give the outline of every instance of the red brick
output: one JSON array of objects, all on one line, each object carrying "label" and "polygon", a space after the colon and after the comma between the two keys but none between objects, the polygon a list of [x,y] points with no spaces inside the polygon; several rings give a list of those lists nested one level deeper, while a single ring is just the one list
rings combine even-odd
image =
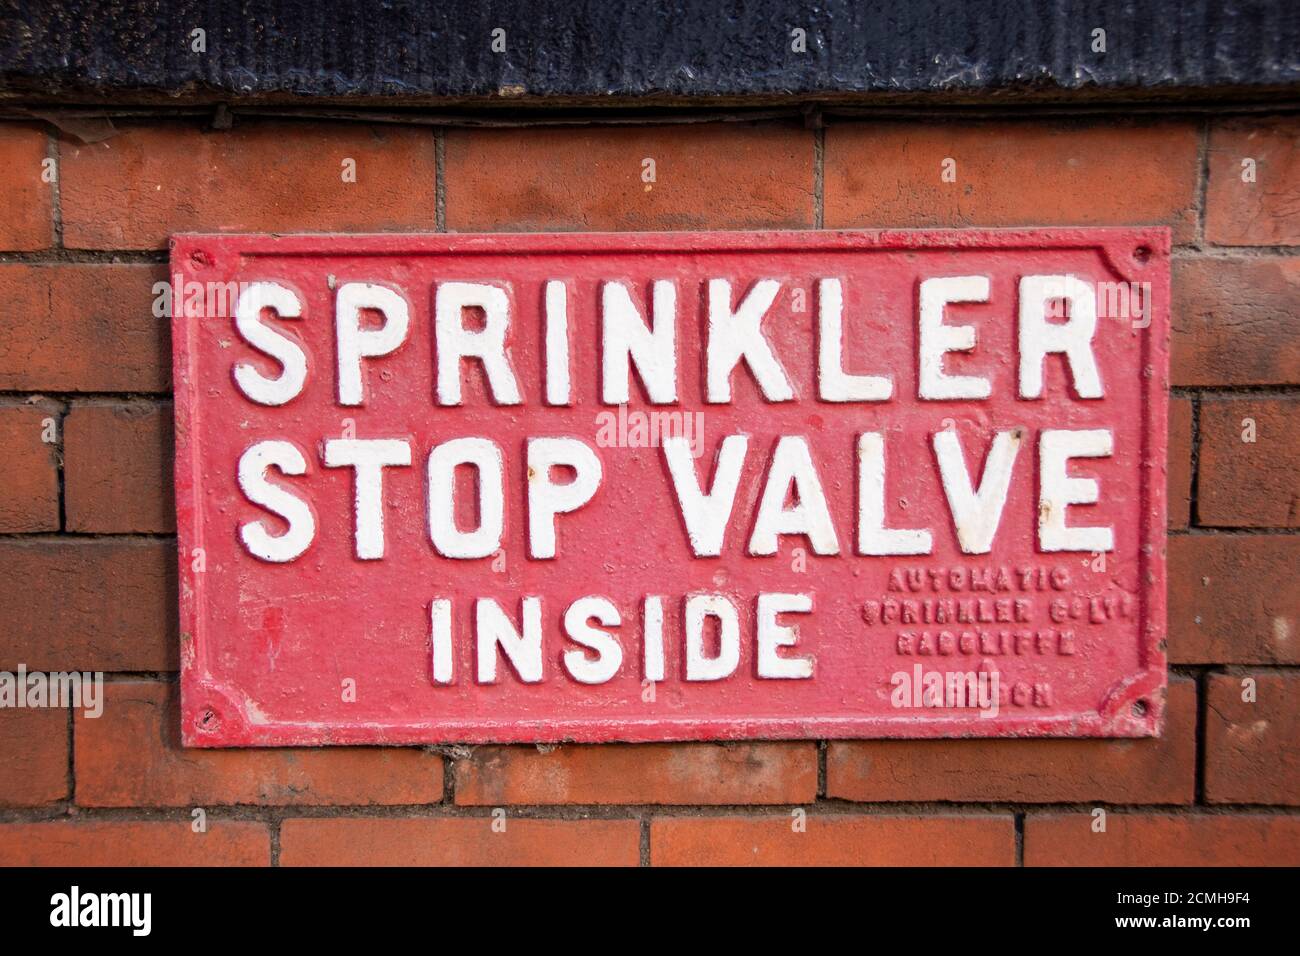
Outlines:
[{"label": "red brick", "polygon": [[17,709],[0,709],[0,806],[34,806],[65,799],[68,795],[68,710],[59,708]]},{"label": "red brick", "polygon": [[756,816],[654,818],[651,823],[650,848],[652,866],[816,865],[821,866],[1012,866],[1015,862],[1015,826],[1011,815],[889,816],[806,815],[804,832],[795,831],[796,820],[790,813]]},{"label": "red brick", "polygon": [[1012,739],[830,742],[827,755],[827,797],[860,801],[1101,802],[1161,804],[1192,804],[1195,794],[1195,760],[1196,695],[1193,681],[1173,677],[1170,684],[1164,732],[1160,738],[1116,740]]},{"label": "red brick", "polygon": [[1293,571],[1300,561],[1300,536],[1192,534],[1170,537],[1168,555],[1168,619],[1170,662],[1181,664],[1237,663],[1249,664],[1300,664],[1300,642],[1296,638],[1300,615],[1300,580]]},{"label": "red brick", "polygon": [[43,181],[44,163],[48,153],[48,137],[41,127],[4,123],[0,127],[0,167],[5,173],[0,179],[0,251],[29,251],[49,248],[53,242],[53,198],[54,184]]},{"label": "red brick", "polygon": [[[1279,245],[1300,243],[1300,150],[1297,146],[1300,124],[1295,117],[1267,117],[1262,119],[1234,120],[1215,124],[1210,135],[1209,176],[1206,201],[1206,238],[1213,243],[1229,245]],[[1254,159],[1256,182],[1244,183],[1242,161],[1247,158]]]},{"label": "red brick", "polygon": [[[1251,397],[1202,400],[1199,419],[1198,524],[1210,526],[1254,527],[1299,527],[1300,519],[1300,401],[1290,398]],[[1254,441],[1246,441],[1248,425],[1253,422]]]},{"label": "red brick", "polygon": [[1092,832],[1094,818],[1090,812],[1061,814],[1031,814],[1026,818],[1024,838],[1024,866],[1295,866],[1300,864],[1300,817],[1271,815],[1170,815],[1108,811],[1105,833]]},{"label": "red brick", "polygon": [[[1300,805],[1300,673],[1258,673],[1210,676],[1207,691],[1205,787],[1206,800],[1211,803],[1232,803]],[[1254,681],[1255,701],[1243,701],[1243,680],[1248,677]]]},{"label": "red brick", "polygon": [[263,823],[209,820],[207,832],[193,833],[191,821],[75,821],[0,824],[0,866],[267,866],[270,862],[270,834]]},{"label": "red brick", "polygon": [[166,281],[166,266],[145,264],[69,264],[47,265],[0,264],[0,296],[7,304],[0,312],[0,389],[14,390],[159,392],[170,389],[171,371],[169,320],[153,316],[153,283]]},{"label": "red brick", "polygon": [[[1168,224],[1177,242],[1193,239],[1199,163],[1197,129],[1186,123],[1127,124],[1111,120],[1100,123],[1034,122],[877,122],[827,126],[824,181],[826,227],[925,227]],[[956,161],[956,182],[942,182],[942,163],[950,158]]]},{"label": "red brick", "polygon": [[636,820],[569,820],[505,819],[505,831],[494,831],[492,817],[458,818],[345,818],[285,819],[281,829],[281,866],[635,866],[639,859],[640,823]]},{"label": "red brick", "polygon": [[[811,132],[792,125],[715,124],[682,126],[449,131],[445,141],[446,223],[451,230],[670,230],[810,227],[813,223],[813,140]],[[656,182],[642,182],[643,159],[654,159]]]},{"label": "red brick", "polygon": [[1168,523],[1169,529],[1184,529],[1189,525],[1191,494],[1193,411],[1191,399],[1174,396],[1169,399],[1167,493]]},{"label": "red brick", "polygon": [[[0,404],[0,449],[4,450],[5,472],[0,488],[0,533],[52,531],[59,528],[58,450],[59,412],[51,404]],[[46,437],[53,437],[56,441],[46,442]]]},{"label": "red brick", "polygon": [[87,403],[79,402],[72,404],[65,422],[64,453],[66,519],[68,530],[82,532],[174,532],[172,405],[168,403],[128,402]]},{"label": "red brick", "polygon": [[106,685],[105,711],[98,719],[77,715],[75,733],[76,803],[86,806],[201,806],[230,804],[281,805],[383,805],[438,803],[443,795],[442,757],[422,749],[367,747],[208,750],[182,749],[179,740],[180,717],[175,686],[154,682],[112,682]]},{"label": "red brick", "polygon": [[1300,258],[1278,257],[1233,258],[1227,257],[1174,258],[1172,277],[1172,333],[1171,380],[1178,386],[1275,385],[1300,383],[1300,338],[1294,333],[1294,315],[1300,311]]},{"label": "red brick", "polygon": [[[280,123],[251,121],[222,132],[175,124],[125,127],[120,134],[90,145],[62,143],[62,206],[65,244],[71,248],[136,249],[164,248],[169,234],[180,232],[332,232],[431,229],[435,227],[436,166],[433,133],[428,128],[339,124]],[[344,159],[356,160],[356,182],[343,182]]]},{"label": "red brick", "polygon": [[176,586],[175,545],[169,541],[88,539],[64,541],[36,540],[0,540],[0,669],[10,669],[23,662],[32,670],[158,671],[177,669]]},{"label": "red brick", "polygon": [[532,747],[477,747],[468,758],[455,763],[456,797],[457,804],[509,805],[578,804],[791,804],[815,800],[817,792],[817,755],[815,745],[800,743],[747,743],[720,745],[700,744],[565,746],[543,753]]}]

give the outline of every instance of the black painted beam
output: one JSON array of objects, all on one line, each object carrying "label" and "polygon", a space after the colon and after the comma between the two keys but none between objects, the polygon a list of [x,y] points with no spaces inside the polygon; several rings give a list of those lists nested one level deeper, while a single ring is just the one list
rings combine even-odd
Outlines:
[{"label": "black painted beam", "polygon": [[629,0],[573,0],[551,3],[499,0],[422,3],[395,0],[343,3],[336,0],[62,0],[4,0],[0,37],[0,91],[11,100],[123,99],[138,95],[196,100],[304,97],[336,101],[453,102],[490,98],[598,103],[609,101],[864,99],[903,94],[944,97],[1092,93],[1295,89],[1300,80],[1300,2],[1293,0],[826,0],[811,3],[753,0],[640,3]]}]

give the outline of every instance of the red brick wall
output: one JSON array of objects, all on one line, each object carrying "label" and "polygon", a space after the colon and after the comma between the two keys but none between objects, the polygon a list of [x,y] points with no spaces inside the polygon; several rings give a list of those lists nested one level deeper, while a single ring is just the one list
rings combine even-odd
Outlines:
[{"label": "red brick wall", "polygon": [[[1239,118],[835,122],[819,132],[783,123],[451,130],[352,123],[241,122],[228,132],[161,118],[88,146],[28,124],[0,124],[0,445],[0,669],[104,670],[111,681],[101,719],[55,711],[0,710],[0,863],[505,863],[1300,864],[1300,439],[1300,124],[1293,116]],[[1153,740],[891,741],[605,746],[184,751],[178,746],[176,600],[168,328],[151,314],[151,284],[166,275],[165,241],[172,231],[575,230],[1149,224],[1169,224],[1174,233],[1174,394],[1170,424],[1170,697],[1166,733]],[[956,159],[957,183],[941,182],[940,163]],[[341,181],[343,159],[357,161],[356,183]],[[640,179],[645,157],[656,160],[656,182]],[[1092,832],[1095,807],[1106,809],[1106,832]],[[1256,182],[1241,181],[1244,158],[1255,159]],[[1254,679],[1257,700],[1242,701],[1243,679]],[[198,808],[208,816],[206,833],[190,825]],[[1245,418],[1255,421],[1255,442],[1242,441]],[[41,440],[52,417],[58,440]],[[41,179],[48,158],[58,177]]]}]

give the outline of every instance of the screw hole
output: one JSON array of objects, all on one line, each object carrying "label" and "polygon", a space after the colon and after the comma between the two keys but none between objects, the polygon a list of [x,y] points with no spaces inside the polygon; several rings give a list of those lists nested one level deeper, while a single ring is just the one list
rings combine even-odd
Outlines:
[{"label": "screw hole", "polygon": [[212,265],[212,259],[204,250],[194,250],[191,254],[190,258],[192,263],[196,266],[201,267],[206,267]]},{"label": "screw hole", "polygon": [[220,726],[220,719],[213,709],[208,708],[203,711],[198,720],[198,725],[200,729],[207,731],[214,731]]},{"label": "screw hole", "polygon": [[1145,264],[1150,259],[1151,251],[1149,247],[1144,245],[1137,247],[1134,251],[1133,256],[1136,261],[1141,264]]},{"label": "screw hole", "polygon": [[1144,700],[1138,700],[1133,703],[1132,708],[1132,715],[1139,718],[1146,715],[1148,708],[1147,702]]}]

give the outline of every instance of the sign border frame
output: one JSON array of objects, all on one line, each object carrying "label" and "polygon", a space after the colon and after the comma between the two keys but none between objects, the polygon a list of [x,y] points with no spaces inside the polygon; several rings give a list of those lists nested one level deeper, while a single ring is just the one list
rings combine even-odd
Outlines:
[{"label": "sign border frame", "polygon": [[1159,736],[1163,728],[1167,685],[1166,636],[1167,473],[1171,254],[1171,229],[1161,226],[1041,228],[593,233],[300,233],[296,234],[178,233],[170,237],[170,277],[188,278],[235,255],[314,256],[520,254],[832,251],[912,249],[1097,249],[1117,277],[1132,280],[1143,273],[1152,273],[1151,324],[1143,333],[1143,434],[1140,547],[1141,579],[1138,652],[1144,666],[1113,686],[1097,711],[1025,718],[1009,730],[994,722],[902,712],[896,717],[602,718],[505,721],[408,721],[401,724],[362,722],[345,726],[313,722],[252,722],[237,692],[212,680],[206,667],[202,606],[206,598],[206,574],[195,570],[190,556],[203,542],[198,454],[191,437],[201,434],[190,347],[194,322],[174,300],[172,331],[182,744],[197,747],[643,742],[766,740],[975,738],[979,739],[1133,737]]}]

